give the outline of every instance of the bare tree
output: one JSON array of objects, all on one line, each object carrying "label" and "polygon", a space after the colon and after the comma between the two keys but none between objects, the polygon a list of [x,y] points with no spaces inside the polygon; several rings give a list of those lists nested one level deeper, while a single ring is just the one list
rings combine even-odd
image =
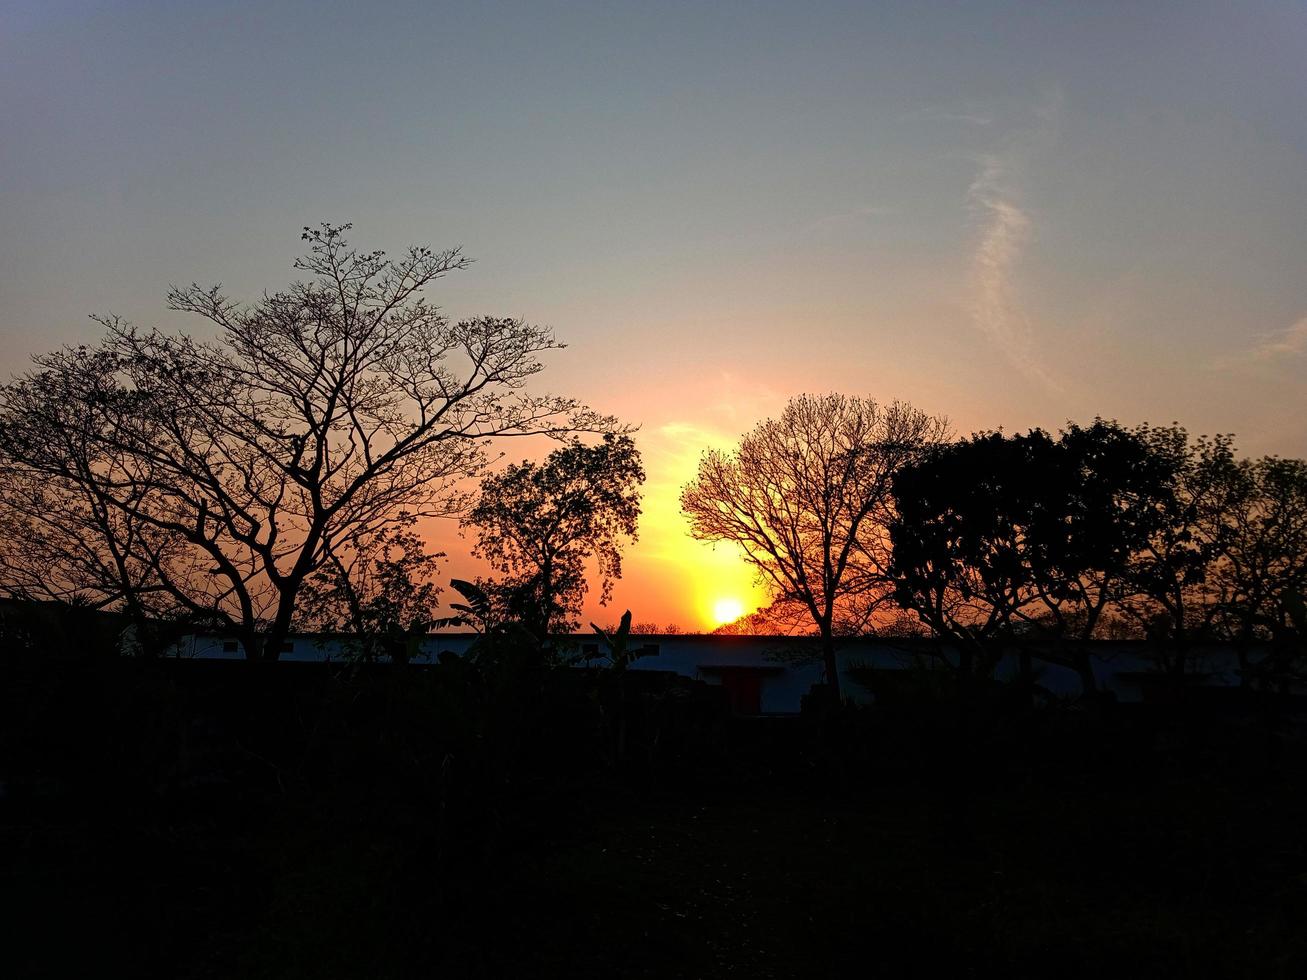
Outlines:
[{"label": "bare tree", "polygon": [[893,589],[886,575],[891,550],[886,529],[890,514],[892,481],[896,472],[948,437],[948,423],[897,401],[884,407],[873,400],[833,394],[822,396],[802,395],[790,401],[779,418],[762,421],[732,452],[708,451],[701,459],[696,479],[684,488],[680,502],[696,539],[736,542],[778,602],[803,606],[819,634],[826,675],[836,700],[840,693],[834,647],[838,623],[846,633],[863,630],[879,608],[892,599]]},{"label": "bare tree", "polygon": [[323,225],[302,234],[310,250],[294,264],[309,277],[244,307],[228,299],[218,286],[173,288],[168,307],[198,315],[219,328],[213,342],[140,330],[113,317],[99,318],[108,335],[95,347],[68,348],[35,358],[37,369],[0,390],[0,498],[9,521],[30,528],[40,548],[13,558],[20,567],[44,552],[55,562],[49,577],[93,591],[99,600],[149,612],[170,609],[219,621],[239,636],[250,659],[276,659],[304,582],[342,549],[379,531],[402,510],[416,517],[457,515],[466,507],[459,481],[481,473],[487,462],[487,441],[495,437],[611,430],[615,423],[564,397],[526,394],[525,383],[542,369],[539,353],[560,347],[549,330],[514,319],[482,317],[452,322],[421,296],[425,286],[468,263],[460,251],[411,247],[399,258],[349,248],[344,226]]}]

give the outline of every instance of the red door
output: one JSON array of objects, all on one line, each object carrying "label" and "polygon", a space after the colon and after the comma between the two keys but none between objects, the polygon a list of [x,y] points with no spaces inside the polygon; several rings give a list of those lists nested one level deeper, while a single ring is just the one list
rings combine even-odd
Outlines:
[{"label": "red door", "polygon": [[761,713],[760,701],[761,677],[757,672],[745,668],[733,669],[722,670],[722,683],[727,692],[732,712],[738,715],[756,715]]}]

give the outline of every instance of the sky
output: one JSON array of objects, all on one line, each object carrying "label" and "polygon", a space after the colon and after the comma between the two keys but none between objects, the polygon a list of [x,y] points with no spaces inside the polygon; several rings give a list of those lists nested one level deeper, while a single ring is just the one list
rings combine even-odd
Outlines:
[{"label": "sky", "polygon": [[[550,357],[540,383],[637,425],[648,472],[643,526],[609,610],[587,607],[587,616],[711,628],[719,602],[753,607],[765,598],[733,549],[690,542],[676,499],[705,447],[725,448],[799,392],[844,391],[948,415],[956,432],[1057,426],[1098,416],[1234,434],[1243,453],[1307,457],[1307,5],[1294,2],[1166,3],[589,3],[5,2],[0,21],[0,377],[26,370],[28,355],[100,335],[88,313],[114,313],[144,325],[202,330],[163,307],[169,283],[222,282],[238,298],[287,284],[303,224],[352,221],[360,247],[463,246],[476,264],[438,284],[431,297],[451,315],[508,314],[551,326],[569,347]],[[456,574],[475,572],[453,527],[433,532]]]}]

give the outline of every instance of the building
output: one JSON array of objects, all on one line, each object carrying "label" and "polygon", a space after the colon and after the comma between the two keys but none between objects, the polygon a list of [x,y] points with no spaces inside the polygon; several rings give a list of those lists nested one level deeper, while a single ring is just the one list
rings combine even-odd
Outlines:
[{"label": "building", "polygon": [[[629,668],[638,671],[666,671],[726,688],[735,712],[744,715],[778,715],[798,713],[804,697],[824,679],[816,648],[805,638],[773,636],[734,636],[707,634],[632,635],[630,643],[643,654]],[[878,671],[940,670],[954,655],[935,641],[927,639],[846,638],[837,651],[844,696],[864,704],[873,701],[872,682]],[[1126,702],[1145,700],[1159,678],[1152,646],[1146,641],[1094,641],[1091,649],[1096,679],[1101,689]],[[1207,687],[1235,687],[1240,683],[1237,653],[1228,645],[1213,644],[1196,648],[1190,682]],[[283,661],[348,661],[350,637],[338,634],[291,634],[279,656]],[[184,637],[174,648],[177,657],[208,659],[241,659],[244,655],[238,640],[218,634],[195,634]],[[1034,668],[1037,683],[1053,697],[1074,697],[1081,692],[1081,681],[1073,669],[1036,662]],[[470,633],[437,633],[418,640],[416,662],[433,662],[442,651],[464,655],[478,637]],[[601,662],[602,650],[594,634],[576,634],[569,639],[579,664]],[[999,677],[1014,677],[1019,668],[1017,656],[1008,656],[998,666]]]}]

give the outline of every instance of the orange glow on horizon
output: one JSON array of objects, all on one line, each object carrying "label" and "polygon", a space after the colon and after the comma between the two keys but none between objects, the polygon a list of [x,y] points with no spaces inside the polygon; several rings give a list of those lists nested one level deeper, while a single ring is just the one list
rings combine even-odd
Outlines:
[{"label": "orange glow on horizon", "polygon": [[706,632],[767,604],[768,596],[738,545],[728,542],[706,542],[693,539],[679,503],[681,489],[695,476],[701,454],[708,448],[731,449],[741,434],[770,412],[775,398],[768,390],[761,398],[754,392],[739,392],[731,379],[722,379],[720,387],[742,410],[739,418],[722,419],[720,409],[697,406],[691,415],[712,420],[696,424],[669,420],[645,428],[638,437],[647,468],[639,542],[630,549],[626,562],[627,575],[615,591],[614,608],[632,608],[634,619],[676,624],[687,632]]},{"label": "orange glow on horizon", "polygon": [[[592,587],[581,614],[581,622],[615,626],[623,611],[631,610],[633,623],[661,628],[673,626],[686,633],[705,633],[769,604],[769,594],[737,544],[694,540],[679,504],[681,489],[695,477],[702,452],[710,448],[728,450],[737,445],[741,435],[784,406],[785,396],[778,390],[724,373],[692,388],[678,390],[668,414],[664,388],[653,405],[638,405],[627,389],[629,401],[602,405],[604,410],[641,424],[636,437],[646,469],[638,540],[624,549],[622,578],[615,582],[611,601],[601,605],[594,583],[597,569],[588,570]],[[453,523],[433,520],[425,526],[432,550],[444,550],[451,556],[442,576],[471,579],[495,576],[494,571],[468,554],[476,531],[460,533]],[[513,445],[511,459],[541,458],[554,447],[542,442],[524,451]],[[457,596],[447,593],[443,599],[457,601]]]}]

